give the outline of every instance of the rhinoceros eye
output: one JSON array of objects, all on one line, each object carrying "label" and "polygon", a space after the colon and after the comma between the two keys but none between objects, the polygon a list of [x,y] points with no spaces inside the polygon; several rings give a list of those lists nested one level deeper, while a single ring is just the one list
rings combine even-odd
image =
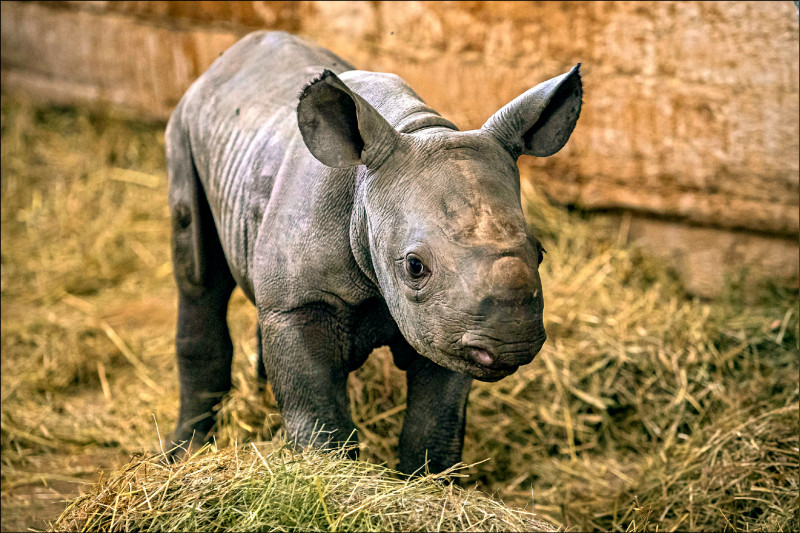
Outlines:
[{"label": "rhinoceros eye", "polygon": [[541,264],[544,258],[544,254],[548,253],[540,243],[538,246],[538,263]]},{"label": "rhinoceros eye", "polygon": [[422,277],[425,273],[425,266],[419,257],[413,254],[409,254],[406,258],[406,266],[409,273],[412,277],[417,278]]}]

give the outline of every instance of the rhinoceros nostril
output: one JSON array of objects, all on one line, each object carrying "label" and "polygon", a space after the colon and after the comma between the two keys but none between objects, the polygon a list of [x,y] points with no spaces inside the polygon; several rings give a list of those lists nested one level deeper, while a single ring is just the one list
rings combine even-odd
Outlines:
[{"label": "rhinoceros nostril", "polygon": [[492,267],[492,277],[493,285],[499,289],[516,290],[526,288],[529,283],[529,270],[526,264],[518,257],[505,256],[495,261]]}]

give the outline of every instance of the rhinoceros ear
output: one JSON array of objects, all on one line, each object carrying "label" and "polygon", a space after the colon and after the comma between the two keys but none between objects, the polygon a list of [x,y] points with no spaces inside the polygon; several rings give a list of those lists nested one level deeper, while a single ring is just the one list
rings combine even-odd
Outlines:
[{"label": "rhinoceros ear", "polygon": [[579,63],[568,72],[544,82],[527,91],[499,110],[483,125],[482,129],[494,135],[514,157],[524,154],[542,157],[553,155],[565,145],[573,130],[580,114],[582,99],[582,87]]},{"label": "rhinoceros ear", "polygon": [[298,126],[306,146],[315,158],[325,165],[338,168],[350,167],[363,164],[370,168],[378,167],[394,149],[399,134],[369,103],[352,91],[331,71],[325,70],[320,76],[309,83],[301,92],[297,109]]}]

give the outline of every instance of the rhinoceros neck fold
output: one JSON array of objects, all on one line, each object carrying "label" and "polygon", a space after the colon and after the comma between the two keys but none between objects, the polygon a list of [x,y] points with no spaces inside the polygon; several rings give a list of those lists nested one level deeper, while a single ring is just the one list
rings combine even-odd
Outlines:
[{"label": "rhinoceros neck fold", "polygon": [[372,261],[369,242],[369,222],[367,217],[365,197],[366,191],[366,181],[368,177],[368,170],[362,166],[357,170],[356,187],[353,202],[353,208],[350,223],[350,243],[352,254],[358,266],[363,273],[375,286],[379,288]]}]

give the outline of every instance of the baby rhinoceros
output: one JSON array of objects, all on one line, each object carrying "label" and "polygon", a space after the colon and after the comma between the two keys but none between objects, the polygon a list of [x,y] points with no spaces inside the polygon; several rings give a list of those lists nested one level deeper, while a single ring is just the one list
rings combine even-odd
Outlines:
[{"label": "baby rhinoceros", "polygon": [[180,413],[173,441],[197,443],[207,439],[214,423],[213,407],[231,387],[232,344],[226,322],[227,304],[237,284],[258,310],[259,374],[270,381],[288,438],[300,446],[323,439],[328,447],[358,442],[346,392],[347,375],[360,366],[375,347],[389,345],[396,365],[407,373],[407,404],[399,446],[399,470],[411,474],[427,463],[431,471],[440,471],[461,460],[467,399],[472,379],[496,382],[531,361],[545,341],[542,288],[538,269],[544,248],[528,231],[521,205],[517,158],[522,154],[550,156],[566,143],[580,114],[582,89],[578,66],[529,90],[495,113],[479,130],[461,131],[427,105],[396,75],[358,70],[329,51],[283,32],[252,32],[226,51],[188,90],[169,119],[166,135],[174,271],[179,297],[176,345],[180,383]]}]

